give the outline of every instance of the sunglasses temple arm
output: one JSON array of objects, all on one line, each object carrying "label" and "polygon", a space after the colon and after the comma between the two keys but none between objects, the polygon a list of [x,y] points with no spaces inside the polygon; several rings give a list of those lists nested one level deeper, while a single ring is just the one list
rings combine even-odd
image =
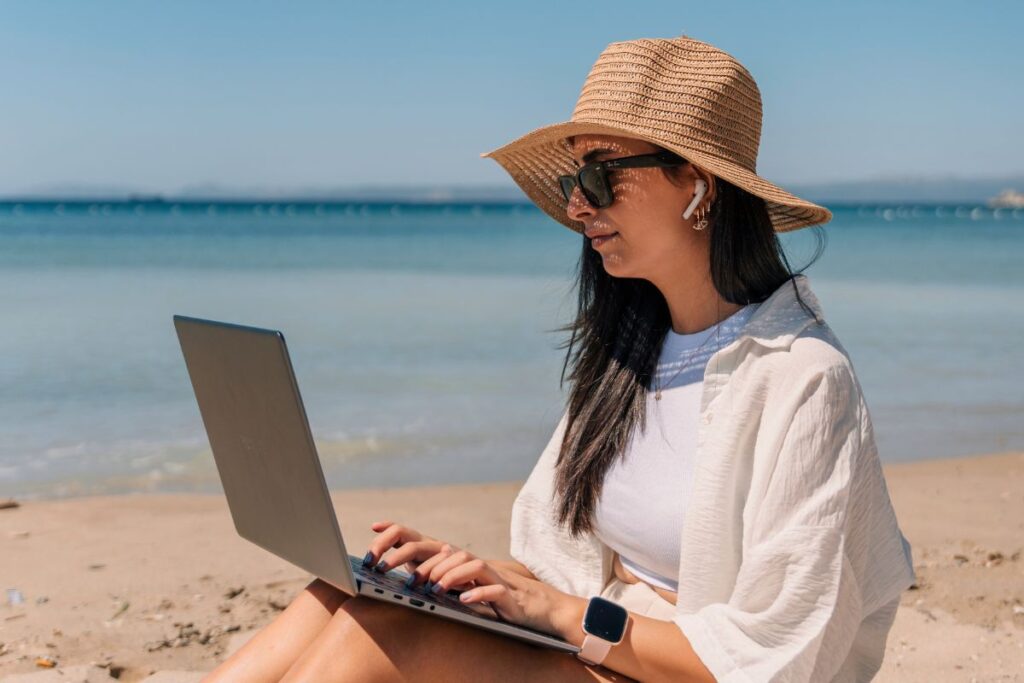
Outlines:
[{"label": "sunglasses temple arm", "polygon": [[620,168],[649,167],[669,167],[683,165],[689,162],[684,159],[677,162],[658,159],[634,160],[629,159],[621,161],[613,160],[604,163],[606,169],[612,170]]}]

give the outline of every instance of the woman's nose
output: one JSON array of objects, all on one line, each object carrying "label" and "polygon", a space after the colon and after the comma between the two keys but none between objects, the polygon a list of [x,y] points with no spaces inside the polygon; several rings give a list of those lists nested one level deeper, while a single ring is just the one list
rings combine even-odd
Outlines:
[{"label": "woman's nose", "polygon": [[570,195],[566,209],[567,215],[571,220],[582,221],[586,217],[591,217],[595,215],[596,211],[586,199],[578,186],[576,186]]}]

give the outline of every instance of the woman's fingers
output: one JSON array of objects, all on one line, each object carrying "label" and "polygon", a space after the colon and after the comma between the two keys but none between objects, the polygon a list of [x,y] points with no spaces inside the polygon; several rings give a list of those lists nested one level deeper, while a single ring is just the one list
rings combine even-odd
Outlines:
[{"label": "woman's fingers", "polygon": [[479,585],[499,584],[504,585],[504,581],[487,562],[474,556],[466,551],[458,551],[437,564],[430,572],[431,579],[435,585],[440,587],[434,592],[439,593],[444,590],[452,590],[462,585],[473,582]]},{"label": "woman's fingers", "polygon": [[432,589],[438,595],[447,590],[456,590],[461,591],[459,598],[463,604],[480,613],[514,621],[522,616],[522,609],[511,595],[512,587],[498,570],[485,561],[462,550],[453,554],[438,564],[431,573],[432,576],[443,572]]},{"label": "woman's fingers", "polygon": [[411,536],[417,537],[417,540],[434,540],[440,542],[435,538],[417,531],[407,526],[395,524],[393,521],[378,521],[371,524],[371,529],[379,533],[393,526],[406,530]]},{"label": "woman's fingers", "polygon": [[423,540],[421,534],[415,530],[405,526],[388,522],[376,522],[371,526],[376,530],[380,529],[379,534],[370,544],[369,551],[364,558],[363,564],[368,566],[378,562],[382,555],[390,548],[398,548],[409,542],[417,542]]},{"label": "woman's fingers", "polygon": [[400,547],[387,551],[385,556],[380,561],[376,567],[381,571],[388,571],[404,563],[412,563],[418,566],[424,561],[436,555],[439,549],[436,543],[431,541],[416,541],[405,543]]},{"label": "woman's fingers", "polygon": [[429,579],[432,584],[437,584],[440,579],[450,570],[471,560],[476,557],[467,551],[456,548],[447,543],[442,545],[439,555],[436,562],[432,562],[429,568],[425,568],[424,575]]},{"label": "woman's fingers", "polygon": [[503,584],[489,584],[473,587],[472,589],[462,592],[459,597],[464,602],[500,602],[508,593],[508,587]]},{"label": "woman's fingers", "polygon": [[418,584],[429,578],[434,567],[452,555],[455,550],[450,544],[442,544],[441,548],[433,555],[420,563],[410,575],[415,578],[412,578],[409,584],[410,586]]}]

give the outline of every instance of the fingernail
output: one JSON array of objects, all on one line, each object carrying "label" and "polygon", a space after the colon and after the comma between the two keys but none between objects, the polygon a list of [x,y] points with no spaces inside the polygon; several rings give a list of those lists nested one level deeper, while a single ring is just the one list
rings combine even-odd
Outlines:
[{"label": "fingernail", "polygon": [[440,583],[436,583],[430,589],[432,593],[436,594],[440,593],[443,589],[442,585]]},{"label": "fingernail", "polygon": [[406,581],[405,582],[405,587],[407,588],[411,588],[414,582],[415,582],[416,576],[415,574],[410,574]]},{"label": "fingernail", "polygon": [[377,571],[384,572],[386,571],[386,562],[382,559],[376,566],[375,568]]},{"label": "fingernail", "polygon": [[362,561],[363,566],[368,566],[372,563],[373,559],[373,555],[372,551],[367,552]]},{"label": "fingernail", "polygon": [[426,592],[431,591],[432,587],[433,587],[433,583],[428,579],[423,585],[422,588],[423,592]]}]

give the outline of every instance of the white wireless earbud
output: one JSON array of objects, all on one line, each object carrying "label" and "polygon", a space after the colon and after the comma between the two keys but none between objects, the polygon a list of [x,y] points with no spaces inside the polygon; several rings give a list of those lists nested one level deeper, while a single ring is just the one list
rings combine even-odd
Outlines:
[{"label": "white wireless earbud", "polygon": [[707,183],[701,179],[697,179],[695,182],[696,188],[693,199],[684,212],[683,212],[682,217],[688,219],[694,210],[700,203],[707,191]]}]

